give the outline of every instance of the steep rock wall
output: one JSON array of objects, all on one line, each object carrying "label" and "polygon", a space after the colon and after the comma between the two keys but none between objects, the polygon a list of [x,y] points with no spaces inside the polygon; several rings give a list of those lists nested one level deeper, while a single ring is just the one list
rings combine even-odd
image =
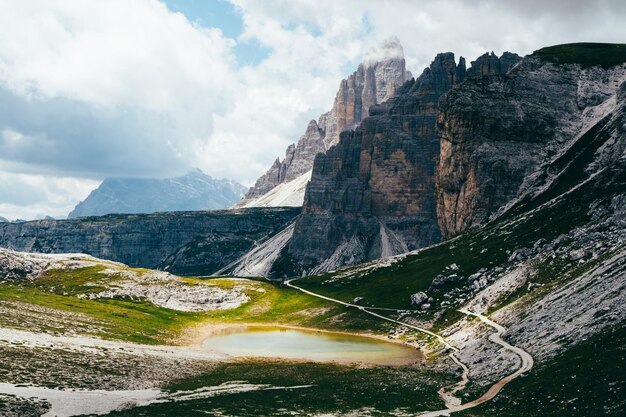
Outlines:
[{"label": "steep rock wall", "polygon": [[21,251],[48,253],[85,253],[99,258],[122,262],[131,266],[166,270],[173,273],[185,275],[209,275],[237,259],[260,242],[276,234],[290,223],[301,210],[294,208],[269,208],[232,211],[202,212],[185,212],[127,215],[110,215],[99,217],[89,217],[73,220],[45,220],[20,223],[0,223],[0,247]]},{"label": "steep rock wall", "polygon": [[441,151],[436,174],[437,200],[437,214],[443,238],[447,238],[485,222],[501,208],[532,185],[534,173],[540,165],[566,149],[577,136],[585,131],[602,112],[602,107],[615,97],[624,77],[624,65],[605,69],[600,67],[586,68],[574,64],[558,65],[531,54],[505,74],[492,73],[493,65],[484,65],[485,74],[469,77],[460,87],[449,92],[441,103],[438,118],[438,128],[441,141]]},{"label": "steep rock wall", "polygon": [[357,70],[347,78],[341,81],[331,110],[321,115],[317,121],[312,120],[298,142],[289,146],[282,161],[278,157],[266,173],[257,180],[254,186],[248,192],[240,204],[242,206],[248,202],[264,195],[280,184],[291,181],[312,169],[315,156],[319,153],[323,153],[338,142],[340,133],[348,129],[353,129],[366,117],[371,106],[381,103],[394,95],[396,91],[404,82],[413,76],[406,70],[402,47],[397,38],[391,38],[384,42],[376,53],[376,58],[369,58],[358,66]]},{"label": "steep rock wall", "polygon": [[344,132],[338,144],[316,158],[311,181],[306,192],[303,212],[296,222],[294,233],[288,252],[306,268],[317,270],[328,270],[343,265],[403,252],[437,242],[440,237],[436,218],[434,172],[439,151],[439,141],[435,131],[438,101],[441,96],[465,77],[465,67],[463,59],[457,67],[452,53],[440,54],[417,80],[407,82],[394,97],[383,104],[370,109],[370,113],[353,132]]}]

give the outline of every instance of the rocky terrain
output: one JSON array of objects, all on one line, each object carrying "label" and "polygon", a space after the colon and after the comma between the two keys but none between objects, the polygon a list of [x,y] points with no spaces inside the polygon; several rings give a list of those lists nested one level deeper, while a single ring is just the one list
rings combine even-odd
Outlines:
[{"label": "rocky terrain", "polygon": [[[266,174],[259,178],[238,206],[249,207],[263,206],[259,199],[281,184],[288,183],[310,172],[316,155],[325,152],[339,141],[339,136],[341,132],[355,128],[368,114],[369,109],[374,105],[381,103],[393,96],[398,88],[413,76],[406,70],[402,47],[397,38],[390,38],[382,44],[378,50],[372,52],[376,57],[367,58],[352,75],[341,81],[331,110],[321,115],[317,121],[311,120],[304,134],[297,143],[289,146],[282,161],[278,157]],[[289,200],[274,201],[273,206],[283,205],[301,206],[302,197]],[[295,194],[302,196],[304,190],[294,190]]]},{"label": "rocky terrain", "polygon": [[[598,143],[618,141],[616,152],[620,154],[623,87],[626,78],[624,64],[613,62],[607,65],[559,63],[547,48],[521,59],[516,54],[486,54],[475,60],[467,71],[463,58],[456,64],[451,54],[440,54],[429,68],[414,82],[409,82],[384,104],[376,106],[354,131],[344,133],[340,142],[316,159],[302,214],[297,220],[292,237],[268,275],[275,276],[332,270],[338,267],[402,253],[449,238],[469,228],[482,225],[516,202],[540,192],[566,167],[558,157],[577,150],[574,144],[595,131],[603,133]],[[594,167],[604,166],[611,157],[603,147],[595,157]],[[576,59],[583,60],[596,50],[578,46]]]},{"label": "rocky terrain", "polygon": [[154,305],[180,311],[206,311],[235,308],[249,301],[249,297],[237,289],[226,289],[202,283],[191,285],[180,278],[165,272],[148,270],[139,272],[119,263],[106,262],[90,256],[78,254],[73,255],[61,254],[34,254],[0,249],[0,276],[3,282],[10,281],[18,283],[23,280],[35,281],[45,272],[69,269],[76,270],[96,266],[101,267],[99,271],[100,278],[95,282],[85,284],[93,286],[93,291],[88,291],[78,294],[79,298],[93,299],[104,298],[112,299],[119,298],[134,298],[148,301]]},{"label": "rocky terrain", "polygon": [[210,275],[240,257],[254,246],[276,234],[291,222],[299,212],[299,209],[268,208],[264,209],[246,209],[231,211],[158,213],[154,214],[113,215],[66,220],[43,220],[21,223],[0,223],[0,247],[22,251],[46,253],[84,253],[100,258],[121,262],[132,266],[159,269],[183,275]]},{"label": "rocky terrain", "polygon": [[[469,227],[484,223],[491,215],[526,189],[533,187],[531,175],[538,167],[569,147],[579,136],[613,111],[621,85],[626,79],[624,65],[603,69],[598,67],[582,68],[578,65],[555,65],[531,54],[506,74],[495,74],[489,69],[487,77],[470,77],[457,89],[450,92],[440,106],[438,129],[441,146],[436,182],[437,190],[437,212],[443,237],[449,237]],[[526,180],[523,190],[519,189]]]},{"label": "rocky terrain", "polygon": [[212,178],[198,169],[194,169],[185,175],[177,178],[167,179],[113,178],[105,179],[98,188],[92,191],[88,197],[77,205],[67,218],[72,218],[104,215],[114,213],[146,213],[180,211],[209,210],[225,209],[231,206],[240,199],[247,190],[244,186],[233,181],[224,179],[220,180]]}]

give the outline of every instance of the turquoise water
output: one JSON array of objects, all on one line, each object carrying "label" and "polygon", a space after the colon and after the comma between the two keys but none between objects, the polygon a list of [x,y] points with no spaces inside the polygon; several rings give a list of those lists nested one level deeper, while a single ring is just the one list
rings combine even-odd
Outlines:
[{"label": "turquoise water", "polygon": [[413,348],[399,344],[366,337],[332,333],[274,327],[251,327],[241,326],[209,337],[202,343],[205,348],[222,352],[237,357],[261,357],[297,359],[320,361],[356,362],[385,365],[402,365],[414,362],[421,358],[420,352]]}]

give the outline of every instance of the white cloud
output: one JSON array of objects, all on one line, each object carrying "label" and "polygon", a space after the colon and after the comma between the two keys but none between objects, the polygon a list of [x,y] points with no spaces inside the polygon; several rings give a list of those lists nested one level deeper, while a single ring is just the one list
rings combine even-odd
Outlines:
[{"label": "white cloud", "polygon": [[[219,29],[207,29],[194,26],[181,14],[172,12],[156,0],[57,1],[51,0],[31,1],[0,1],[0,87],[4,102],[22,107],[30,116],[30,120],[8,108],[0,118],[0,130],[18,132],[26,138],[45,137],[49,148],[44,155],[28,141],[13,144],[3,137],[2,165],[6,168],[9,162],[18,162],[33,172],[51,172],[92,177],[119,175],[168,175],[186,169],[193,156],[188,149],[191,141],[208,136],[212,130],[212,114],[229,111],[241,89],[232,52],[234,40],[225,38]],[[80,163],[94,157],[100,160],[96,163]],[[73,151],[83,154],[68,155]]]},{"label": "white cloud", "polygon": [[0,39],[0,80],[11,89],[24,95],[68,98],[106,106],[124,105],[159,111],[188,110],[194,100],[199,105],[209,105],[208,110],[219,110],[222,104],[216,97],[229,94],[238,83],[233,75],[233,58],[230,51],[235,42],[223,37],[219,29],[201,29],[190,24],[183,15],[169,12],[165,6],[157,1],[123,0],[89,1],[81,0],[0,2]]},{"label": "white cloud", "polygon": [[73,208],[76,202],[86,198],[90,191],[99,185],[97,181],[88,180],[65,177],[53,177],[38,175],[18,174],[0,171],[0,215],[11,220],[20,219],[31,219],[42,218],[46,216],[59,217],[65,217]]}]

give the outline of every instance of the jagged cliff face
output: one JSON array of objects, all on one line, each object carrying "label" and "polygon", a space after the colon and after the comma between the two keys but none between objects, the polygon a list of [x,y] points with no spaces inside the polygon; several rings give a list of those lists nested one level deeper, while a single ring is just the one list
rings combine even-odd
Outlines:
[{"label": "jagged cliff face", "polygon": [[[624,155],[624,92],[626,88],[626,61],[611,54],[597,57],[594,47],[566,45],[547,48],[524,58],[508,52],[497,58],[493,53],[480,56],[467,71],[463,59],[455,66],[452,54],[441,54],[416,82],[408,83],[383,105],[371,107],[370,114],[354,131],[344,133],[339,143],[316,158],[302,213],[296,223],[291,241],[271,273],[316,272],[400,253],[445,239],[501,215],[542,193],[570,169],[558,159],[573,152],[589,139],[607,144],[594,148],[597,155],[588,155],[585,163],[601,169]],[[595,171],[587,170],[585,175],[595,175]]]},{"label": "jagged cliff face", "polygon": [[264,196],[278,186],[291,181],[308,172],[312,169],[313,160],[318,153],[323,153],[326,149],[324,145],[324,131],[314,119],[309,124],[305,133],[300,139],[296,145],[292,144],[287,149],[284,159],[281,161],[277,158],[270,169],[261,177],[257,181],[254,187],[249,190],[240,206],[246,206],[246,201]]},{"label": "jagged cliff face", "polygon": [[370,58],[360,65],[356,71],[346,79],[341,81],[332,109],[319,117],[318,121],[312,120],[309,124],[305,133],[296,144],[288,147],[283,160],[277,159],[267,173],[260,177],[244,198],[242,205],[266,194],[279,185],[293,180],[312,170],[315,156],[319,153],[324,153],[339,140],[339,134],[345,130],[353,129],[366,117],[371,106],[381,103],[393,96],[398,88],[407,80],[411,78],[411,74],[406,71],[402,48],[398,40],[393,37],[381,46],[376,58]]},{"label": "jagged cliff face", "polygon": [[616,99],[619,87],[624,81],[624,65],[604,69],[598,66],[584,69],[579,65],[557,65],[535,56],[527,57],[507,73],[494,72],[495,65],[491,56],[483,56],[489,61],[477,66],[485,75],[477,74],[468,78],[460,87],[449,92],[442,102],[438,120],[441,150],[436,176],[437,196],[437,214],[443,237],[450,237],[470,227],[482,224],[499,209],[520,194],[534,187],[534,173],[541,164],[545,163],[568,147],[571,142],[588,129],[607,112]]},{"label": "jagged cliff face", "polygon": [[440,237],[436,216],[434,174],[439,148],[439,140],[435,131],[438,99],[466,76],[463,60],[457,67],[452,53],[439,54],[433,62],[416,81],[406,83],[394,98],[370,109],[370,114],[354,131],[344,133],[338,144],[316,158],[311,181],[307,189],[303,213],[297,220],[288,252],[306,268],[312,267],[316,270],[329,270],[338,266],[400,253],[437,242]]},{"label": "jagged cliff face", "polygon": [[369,110],[372,106],[382,103],[392,97],[403,83],[411,78],[411,74],[406,71],[402,48],[397,40],[390,40],[383,45],[384,54],[389,57],[381,60],[369,60],[359,65],[358,69],[350,76],[341,82],[331,111],[321,116],[320,123],[325,129],[324,144],[326,150],[338,143],[341,132],[354,129],[361,121],[369,115]]}]

